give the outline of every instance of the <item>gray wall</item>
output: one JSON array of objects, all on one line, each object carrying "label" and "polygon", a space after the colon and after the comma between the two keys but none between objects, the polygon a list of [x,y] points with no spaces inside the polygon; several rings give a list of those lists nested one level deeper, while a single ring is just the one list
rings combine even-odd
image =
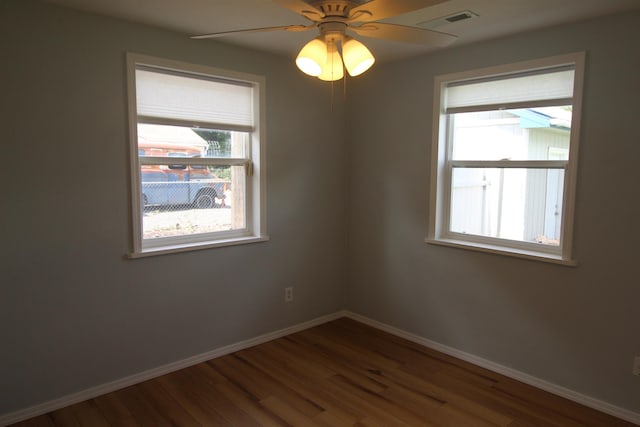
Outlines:
[{"label": "gray wall", "polygon": [[[296,71],[292,58],[276,57],[208,41],[192,41],[183,35],[21,0],[0,1],[0,132],[3,151],[0,173],[1,214],[0,225],[0,414],[4,414],[252,337],[334,312],[345,307],[346,237],[346,179],[343,111],[330,112],[331,98],[327,86]],[[125,52],[129,51],[267,76],[267,205],[269,242],[133,260],[123,258],[131,249],[129,178],[125,77]],[[295,302],[284,304],[284,286],[295,286]]]},{"label": "gray wall", "polygon": [[[350,215],[350,274],[348,307],[353,311],[447,345],[640,413],[640,378],[631,375],[633,357],[640,353],[638,254],[640,207],[638,184],[640,180],[640,132],[638,128],[640,83],[640,14],[636,13],[534,32],[468,46],[378,67],[376,73],[354,81],[350,95],[350,132],[352,164],[352,191]],[[577,51],[587,50],[587,61],[574,240],[575,256],[581,265],[574,268],[426,244],[432,124],[433,79],[435,75]]]}]

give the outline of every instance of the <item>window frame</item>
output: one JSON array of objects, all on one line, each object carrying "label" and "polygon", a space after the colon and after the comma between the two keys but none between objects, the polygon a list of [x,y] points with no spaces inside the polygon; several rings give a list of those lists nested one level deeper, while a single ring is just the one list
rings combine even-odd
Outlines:
[{"label": "window frame", "polygon": [[[432,244],[448,246],[573,266],[578,264],[572,257],[573,227],[575,212],[575,197],[577,182],[578,147],[580,136],[585,59],[585,51],[568,54],[436,76],[434,80],[434,93],[431,159],[428,230],[425,242]],[[482,161],[452,160],[452,144],[448,138],[451,133],[452,120],[448,120],[445,108],[445,90],[449,84],[488,78],[493,79],[507,78],[523,73],[557,69],[565,66],[572,66],[574,70],[573,95],[571,99],[572,115],[568,160],[510,160]],[[564,169],[563,199],[560,240],[559,247],[520,241],[452,232],[450,228],[451,184],[453,167],[478,167]],[[524,107],[536,106],[536,101],[519,104]]]},{"label": "window frame", "polygon": [[[268,240],[266,232],[266,211],[265,98],[265,80],[264,76],[233,71],[195,64],[160,58],[130,52],[126,54],[129,128],[131,210],[132,226],[132,251],[128,254],[128,258],[136,258],[217,247],[260,242]],[[245,211],[245,229],[240,229],[190,235],[173,238],[168,237],[154,242],[145,243],[143,236],[143,211],[141,199],[142,184],[141,175],[141,165],[168,165],[167,157],[139,156],[138,141],[138,123],[201,127],[244,132],[248,135],[243,158],[180,157],[180,165],[201,166],[245,166],[245,181],[246,204]],[[139,118],[137,111],[136,71],[139,68],[170,72],[176,72],[188,77],[190,75],[223,80],[248,85],[253,88],[253,126],[240,128],[234,125],[226,126],[222,124],[177,122],[173,119],[153,118]]]}]

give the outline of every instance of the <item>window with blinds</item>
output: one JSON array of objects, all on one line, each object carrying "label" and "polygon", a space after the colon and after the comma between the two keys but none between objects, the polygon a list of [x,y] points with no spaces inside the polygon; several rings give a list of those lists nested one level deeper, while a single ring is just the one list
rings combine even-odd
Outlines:
[{"label": "window with blinds", "polygon": [[254,124],[253,104],[254,94],[254,86],[250,83],[194,74],[140,65],[136,69],[136,98],[138,119],[148,122],[159,121],[163,123],[170,122],[178,125],[211,127],[245,131],[252,131]]},{"label": "window with blinds", "polygon": [[128,54],[128,67],[132,177],[132,210],[134,229],[132,257],[265,240],[263,202],[264,192],[261,180],[264,168],[262,127],[263,113],[262,105],[264,81],[262,77],[137,55]]},{"label": "window with blinds", "polygon": [[575,65],[567,65],[555,68],[545,69],[452,82],[447,83],[445,93],[444,106],[447,113],[452,113],[470,111],[482,111],[517,108],[521,106],[530,107],[534,106],[565,105],[570,104],[573,96],[575,69]]},{"label": "window with blinds", "polygon": [[571,249],[577,155],[584,54],[580,53],[437,77],[434,129],[431,197],[428,242],[572,264]]}]

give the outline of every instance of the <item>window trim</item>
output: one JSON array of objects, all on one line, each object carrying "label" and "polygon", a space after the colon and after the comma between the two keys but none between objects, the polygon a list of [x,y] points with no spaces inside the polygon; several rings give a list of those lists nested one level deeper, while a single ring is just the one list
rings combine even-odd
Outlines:
[{"label": "window trim", "polygon": [[[270,239],[266,232],[266,146],[265,142],[266,84],[264,76],[233,71],[128,52],[126,58],[129,140],[130,172],[132,251],[126,256],[132,259],[157,255],[266,241]],[[180,158],[180,164],[244,165],[247,169],[246,208],[246,229],[194,235],[189,241],[176,244],[169,241],[164,245],[145,246],[142,231],[143,212],[141,208],[141,187],[140,164],[166,164],[167,158],[146,157],[143,161],[138,157],[137,126],[141,118],[144,123],[163,122],[160,124],[170,124],[171,119],[163,120],[152,118],[139,117],[137,113],[136,71],[137,67],[148,67],[155,69],[174,71],[179,73],[221,78],[250,85],[254,88],[253,113],[254,126],[250,129],[236,126],[217,126],[222,130],[248,132],[250,136],[245,158]],[[212,124],[193,123],[192,125],[211,128]],[[175,125],[185,126],[185,122],[181,121]]]},{"label": "window trim", "polygon": [[[434,93],[430,183],[428,227],[425,243],[473,250],[571,266],[577,265],[577,261],[573,259],[573,235],[575,212],[575,200],[577,185],[577,166],[582,112],[585,59],[585,51],[568,54],[436,76],[434,80]],[[449,130],[443,124],[447,123],[444,101],[444,90],[448,84],[488,78],[493,79],[516,75],[532,71],[537,72],[549,69],[557,69],[563,66],[574,66],[574,82],[572,102],[573,109],[569,149],[569,157],[567,161],[497,161],[492,163],[501,167],[530,167],[561,168],[565,170],[564,194],[562,217],[561,245],[557,251],[541,246],[534,248],[532,244],[512,240],[457,233],[447,230],[450,204],[450,171],[455,165],[460,166],[486,165],[492,162],[454,161],[450,159],[451,144],[446,141]]]}]

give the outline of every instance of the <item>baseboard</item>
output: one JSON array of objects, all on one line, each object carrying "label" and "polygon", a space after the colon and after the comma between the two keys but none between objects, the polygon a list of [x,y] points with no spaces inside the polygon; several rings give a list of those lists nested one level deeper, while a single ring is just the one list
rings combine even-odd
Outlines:
[{"label": "baseboard", "polygon": [[432,349],[519,381],[561,397],[632,423],[640,425],[640,413],[630,411],[563,387],[540,379],[516,370],[436,342],[388,325],[346,310],[345,316],[352,319]]},{"label": "baseboard", "polygon": [[22,421],[77,403],[136,384],[216,358],[279,338],[346,316],[345,310],[334,313],[289,327],[236,343],[152,369],[108,383],[100,385],[75,393],[21,410],[0,416],[0,426],[4,426]]},{"label": "baseboard", "polygon": [[0,426],[12,424],[108,393],[219,357],[310,328],[343,317],[347,317],[389,333],[487,369],[583,405],[633,423],[640,425],[640,414],[610,404],[543,380],[513,369],[419,336],[366,317],[349,311],[341,311],[321,317],[286,328],[226,346],[117,380],[11,413],[0,416]]}]

